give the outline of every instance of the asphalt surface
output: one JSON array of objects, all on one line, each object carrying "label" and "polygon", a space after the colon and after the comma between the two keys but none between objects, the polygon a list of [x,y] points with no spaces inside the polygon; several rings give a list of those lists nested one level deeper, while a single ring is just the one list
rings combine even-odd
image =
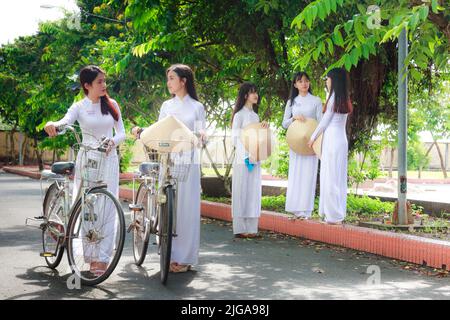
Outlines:
[{"label": "asphalt surface", "polygon": [[[181,274],[170,274],[167,285],[163,286],[159,279],[159,261],[154,246],[149,246],[149,254],[142,268],[135,266],[131,250],[131,238],[128,234],[120,262],[110,278],[96,287],[68,288],[67,281],[70,275],[66,255],[57,271],[47,268],[44,259],[39,256],[41,248],[41,230],[25,227],[25,218],[40,215],[41,198],[39,181],[6,173],[0,171],[0,299],[156,299],[160,300],[173,299],[271,299],[275,300],[312,299],[450,299],[450,277],[441,275],[435,270],[416,266],[373,255],[266,232],[261,240],[233,239],[230,223],[206,219],[202,219],[199,263],[192,271]],[[127,204],[123,203],[127,220],[129,220]]]}]

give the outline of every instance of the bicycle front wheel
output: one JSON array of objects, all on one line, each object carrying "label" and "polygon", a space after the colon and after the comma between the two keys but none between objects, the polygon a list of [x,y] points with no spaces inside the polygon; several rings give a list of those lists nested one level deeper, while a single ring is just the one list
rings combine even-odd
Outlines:
[{"label": "bicycle front wheel", "polygon": [[64,195],[62,191],[60,191],[55,181],[50,185],[45,194],[43,205],[43,212],[44,220],[46,223],[42,228],[42,240],[44,257],[49,268],[53,269],[57,268],[61,261],[64,251],[64,238],[65,232],[63,216],[64,212]]},{"label": "bicycle front wheel", "polygon": [[115,268],[120,258],[123,249],[125,234],[125,222],[123,210],[119,202],[110,192],[105,189],[93,189],[84,196],[84,204],[81,197],[77,202],[68,224],[67,249],[69,264],[73,272],[80,280],[82,284],[89,285],[95,285],[100,283],[107,279]]},{"label": "bicycle front wheel", "polygon": [[159,226],[158,230],[159,240],[160,266],[160,270],[161,280],[162,284],[166,284],[168,276],[169,271],[171,254],[172,246],[172,232],[174,211],[174,192],[173,187],[170,185],[165,188],[166,202],[160,206]]}]

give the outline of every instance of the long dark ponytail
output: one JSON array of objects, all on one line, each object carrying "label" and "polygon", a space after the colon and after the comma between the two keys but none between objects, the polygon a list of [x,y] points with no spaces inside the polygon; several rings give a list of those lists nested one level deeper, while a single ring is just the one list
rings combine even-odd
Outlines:
[{"label": "long dark ponytail", "polygon": [[186,88],[187,92],[190,96],[192,98],[198,101],[199,100],[196,92],[195,83],[195,79],[194,74],[192,70],[188,65],[180,64],[174,64],[169,67],[166,71],[166,75],[171,71],[175,72],[181,79],[186,79]]},{"label": "long dark ponytail", "polygon": [[328,103],[329,99],[334,92],[334,112],[344,114],[351,113],[353,109],[351,101],[349,96],[348,83],[348,79],[346,71],[342,68],[334,68],[328,72],[327,77],[331,78],[331,84],[330,93],[324,108],[325,113]]},{"label": "long dark ponytail", "polygon": [[[238,112],[243,108],[248,97],[248,94],[251,93],[257,92],[257,90],[256,85],[250,82],[245,82],[240,85],[238,96],[234,107],[231,119],[231,124],[233,123],[234,115]],[[258,97],[258,102],[252,106],[255,113],[258,113],[258,109],[261,97]]]},{"label": "long dark ponytail", "polygon": [[[81,85],[85,94],[88,95],[88,91],[85,87],[85,84],[90,84],[91,86],[93,82],[99,74],[105,75],[105,73],[102,69],[98,67],[93,65],[89,65],[81,69],[79,77]],[[113,104],[108,94],[104,94],[106,95],[100,97],[101,111],[103,115],[111,114],[115,121],[118,121],[119,117],[118,111]]]},{"label": "long dark ponytail", "polygon": [[[298,96],[299,92],[299,90],[295,87],[295,83],[300,80],[304,77],[309,81],[310,81],[310,79],[307,73],[302,71],[300,71],[295,74],[291,83],[290,93],[289,98],[290,102],[290,106],[292,106],[295,98]],[[310,85],[308,89],[308,91],[311,95],[312,94],[311,85]]]}]

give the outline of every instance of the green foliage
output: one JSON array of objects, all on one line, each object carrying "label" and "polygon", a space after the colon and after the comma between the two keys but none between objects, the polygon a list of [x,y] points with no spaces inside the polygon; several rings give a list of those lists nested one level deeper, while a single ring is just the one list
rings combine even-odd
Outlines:
[{"label": "green foliage", "polygon": [[[316,62],[328,53],[321,49],[327,43],[331,56],[335,50],[330,47],[338,48],[342,53],[338,61],[328,67],[327,71],[332,68],[344,66],[348,71],[360,61],[378,53],[382,44],[398,38],[403,29],[407,29],[412,43],[407,59],[407,65],[417,66],[424,70],[430,60],[440,69],[446,66],[448,59],[449,36],[445,34],[447,26],[436,20],[450,17],[450,8],[438,5],[438,1],[434,0],[430,2],[410,1],[394,1],[388,0],[378,1],[377,6],[373,7],[373,2],[350,0],[316,0],[307,5],[294,19],[291,25],[301,30],[304,26],[318,35],[316,42],[298,62],[298,66],[305,67],[311,58]],[[336,21],[333,28],[327,28],[325,32],[317,26],[325,25],[326,19]],[[419,78],[420,73],[413,71],[413,76]],[[345,30],[346,38],[342,36],[341,30]]]},{"label": "green foliage", "polygon": [[426,151],[422,143],[415,141],[413,141],[407,145],[407,169],[410,170],[418,170],[427,167],[430,161],[430,156],[426,155]]},{"label": "green foliage", "polygon": [[[370,217],[368,216],[389,214],[393,212],[394,206],[394,202],[383,202],[377,198],[373,199],[367,196],[348,195],[347,200],[347,217],[346,221],[354,221],[361,216]],[[285,195],[281,195],[277,196],[262,196],[261,203],[262,210],[275,211],[275,212],[286,213],[285,208],[285,203],[286,199]],[[202,199],[214,202],[229,204],[231,204],[231,199],[226,197],[218,198],[202,196]],[[319,198],[315,198],[315,203],[313,216],[318,217],[318,206]]]}]

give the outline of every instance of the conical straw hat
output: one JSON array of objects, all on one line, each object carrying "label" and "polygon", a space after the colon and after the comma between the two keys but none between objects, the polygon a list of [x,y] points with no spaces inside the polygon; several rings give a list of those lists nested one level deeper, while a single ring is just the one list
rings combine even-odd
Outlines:
[{"label": "conical straw hat", "polygon": [[243,128],[241,133],[240,138],[247,152],[257,161],[262,161],[266,159],[271,155],[274,144],[274,138],[270,128],[263,128],[261,123],[253,123]]},{"label": "conical straw hat", "polygon": [[287,143],[292,150],[296,153],[300,155],[315,155],[314,150],[307,145],[310,140],[312,134],[317,127],[318,123],[315,119],[309,118],[304,121],[296,120],[292,122],[287,131],[286,135],[286,139]]},{"label": "conical straw hat", "polygon": [[169,116],[155,123],[142,131],[140,138],[144,145],[159,152],[172,152],[191,151],[197,144],[197,138],[191,130],[183,123],[173,116]]}]

